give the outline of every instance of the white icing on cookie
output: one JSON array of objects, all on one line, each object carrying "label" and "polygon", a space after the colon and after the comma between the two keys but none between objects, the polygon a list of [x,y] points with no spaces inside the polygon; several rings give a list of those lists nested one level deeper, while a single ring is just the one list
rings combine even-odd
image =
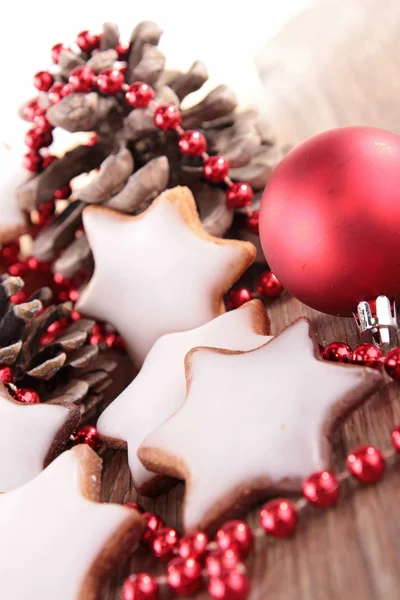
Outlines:
[{"label": "white icing on cookie", "polygon": [[312,472],[328,466],[330,450],[324,427],[331,418],[333,409],[340,413],[353,406],[375,387],[382,378],[379,372],[361,367],[340,365],[316,358],[307,320],[300,319],[267,344],[252,352],[234,355],[225,354],[209,349],[196,349],[190,358],[190,385],[186,401],[180,410],[156,431],[149,435],[139,450],[139,455],[146,465],[162,473],[164,465],[174,465],[187,480],[184,513],[185,530],[201,528],[222,514],[241,498],[239,489],[259,488],[271,491],[278,488],[285,477],[297,482]]},{"label": "white icing on cookie", "polygon": [[[100,469],[99,460],[88,447],[79,446],[61,455],[34,480],[14,491],[0,496],[0,598],[10,600],[26,600],[30,598],[39,600],[83,600],[94,595],[83,595],[82,587],[91,569],[102,550],[114,536],[121,535],[121,529],[132,517],[133,509],[111,504],[99,504],[88,499],[84,490],[91,490],[90,497],[97,501]],[[10,456],[14,449],[10,446]]]},{"label": "white icing on cookie", "polygon": [[10,241],[15,238],[26,229],[26,224],[23,213],[17,206],[15,192],[16,188],[28,178],[28,173],[22,166],[23,155],[16,151],[9,149],[5,146],[0,144],[0,241],[5,242]]},{"label": "white icing on cookie", "polygon": [[153,480],[154,474],[145,469],[137,456],[137,449],[145,437],[175,413],[185,400],[186,384],[184,362],[185,355],[195,346],[209,346],[234,350],[249,350],[259,347],[267,341],[270,337],[255,333],[255,325],[259,331],[264,330],[265,310],[260,301],[256,300],[248,303],[239,309],[229,312],[198,328],[189,331],[165,335],[156,342],[149,353],[138,376],[103,413],[100,417],[97,426],[102,436],[127,442],[129,463],[135,487],[139,489]]},{"label": "white icing on cookie", "polygon": [[98,207],[88,207],[83,214],[84,225],[95,259],[95,269],[94,276],[78,301],[77,310],[113,324],[125,340],[129,352],[134,363],[139,367],[155,341],[163,334],[191,329],[203,325],[224,311],[223,295],[253,260],[255,253],[254,247],[247,243],[213,238],[202,230],[191,194],[186,188],[176,188],[165,193],[155,200],[148,210],[137,217],[124,216],[117,212]]},{"label": "white icing on cookie", "polygon": [[24,404],[13,401],[6,390],[3,384],[0,384],[0,492],[7,492],[24,484],[36,476],[43,470],[45,460],[48,455],[54,441],[59,433],[67,424],[72,412],[78,411],[77,407],[45,403],[41,404]]}]

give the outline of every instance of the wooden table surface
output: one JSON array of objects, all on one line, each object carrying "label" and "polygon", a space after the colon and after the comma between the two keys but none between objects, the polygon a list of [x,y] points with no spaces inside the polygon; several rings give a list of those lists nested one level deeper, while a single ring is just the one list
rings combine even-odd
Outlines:
[{"label": "wooden table surface", "polygon": [[[344,494],[336,508],[326,511],[310,510],[300,525],[295,537],[286,541],[272,542],[263,538],[258,539],[256,549],[248,563],[248,571],[252,581],[251,600],[397,600],[400,596],[400,487],[399,466],[390,467],[381,483],[367,488],[356,488]],[[343,18],[351,3],[363,11],[361,22],[352,23],[356,29],[342,37],[331,60],[317,73],[309,65],[309,73],[298,80],[291,71],[283,68],[281,79],[268,62],[269,51],[275,59],[281,46],[285,61],[296,55],[296,45],[305,44],[310,24],[317,23],[321,38],[332,25],[335,14],[328,13],[327,23],[319,8],[295,20],[259,57],[268,108],[272,123],[285,142],[296,143],[321,130],[333,126],[361,123],[389,128],[397,132],[400,128],[400,9],[397,0],[349,0],[327,10],[340,9]],[[386,386],[353,414],[337,431],[334,439],[335,465],[338,470],[342,469],[347,451],[359,443],[369,442],[383,448],[390,446],[390,431],[400,420],[399,385],[388,381]],[[353,320],[330,317],[309,309],[287,294],[267,306],[272,322],[272,333],[276,334],[297,317],[303,314],[311,318],[322,344],[337,340],[347,341],[350,345],[357,346],[358,336]],[[137,499],[131,484],[125,451],[105,450],[104,461],[103,499],[120,502]],[[172,526],[179,525],[179,510],[183,487],[181,483],[165,495],[153,500],[139,498],[145,509],[157,511]],[[123,566],[104,590],[102,600],[118,600],[122,580],[131,572],[145,569],[154,573],[154,562],[144,550],[138,550],[128,565]],[[257,513],[256,509],[249,516],[249,521],[255,523]],[[370,18],[363,13],[370,10]],[[197,598],[207,598],[206,593]]]}]

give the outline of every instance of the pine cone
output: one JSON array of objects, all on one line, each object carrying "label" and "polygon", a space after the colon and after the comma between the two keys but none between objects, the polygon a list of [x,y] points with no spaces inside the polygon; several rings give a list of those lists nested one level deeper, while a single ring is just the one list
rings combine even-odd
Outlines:
[{"label": "pine cone", "polygon": [[31,296],[27,302],[15,303],[16,294],[24,287],[22,278],[4,275],[0,284],[0,364],[12,366],[13,378],[9,386],[12,393],[17,388],[33,388],[39,395],[41,402],[60,400],[79,404],[83,419],[90,417],[95,407],[102,401],[104,392],[111,384],[110,374],[118,364],[99,351],[99,347],[86,343],[95,321],[83,318],[75,322],[69,322],[58,338],[46,344],[46,334],[53,324],[68,320],[72,310],[72,303],[49,305],[52,294],[50,288],[40,288]]},{"label": "pine cone", "polygon": [[[100,203],[130,214],[141,212],[167,187],[186,184],[194,194],[204,226],[213,235],[223,236],[232,225],[234,214],[227,206],[224,192],[221,187],[209,184],[203,178],[201,159],[182,157],[179,151],[175,132],[162,132],[155,126],[151,110],[146,108],[131,110],[122,94],[113,97],[103,96],[96,92],[69,95],[52,105],[48,93],[41,92],[38,99],[39,105],[46,110],[47,119],[54,125],[70,132],[85,131],[96,132],[98,141],[95,145],[81,145],[68,152],[18,189],[17,196],[21,208],[31,211],[53,199],[56,192],[80,174],[99,169],[88,185],[71,196],[68,207],[50,224],[42,229],[33,244],[33,255],[42,261],[55,261],[54,270],[69,278],[82,268],[90,268],[92,264],[91,252],[85,236],[75,237],[84,206],[91,203]],[[257,191],[263,189],[272,170],[283,154],[255,110],[237,111],[235,94],[225,86],[221,84],[196,105],[181,110],[183,128],[196,128],[206,135],[209,154],[223,154],[230,162],[230,177],[247,182]],[[152,85],[156,92],[155,101],[158,105],[169,103],[179,106],[187,95],[199,89],[209,77],[204,63],[196,61],[187,73],[165,70],[165,57],[157,46],[162,32],[154,22],[142,22],[134,28],[126,58],[126,82],[143,81]],[[116,25],[105,23],[100,48],[91,54],[62,51],[59,58],[60,71],[56,78],[58,83],[66,83],[73,68],[87,64],[96,72],[114,65],[118,55],[115,49],[119,41],[119,31]],[[21,115],[27,114],[22,106]]]}]

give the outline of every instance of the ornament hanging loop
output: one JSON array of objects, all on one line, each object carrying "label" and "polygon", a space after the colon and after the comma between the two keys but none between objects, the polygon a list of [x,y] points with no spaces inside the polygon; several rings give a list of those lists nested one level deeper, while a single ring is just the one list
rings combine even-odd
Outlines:
[{"label": "ornament hanging loop", "polygon": [[397,338],[399,327],[398,325],[396,303],[391,303],[389,299],[385,296],[381,295],[374,301],[363,301],[358,304],[357,311],[354,315],[361,337],[368,336],[373,342],[379,346],[387,346],[394,342]]}]

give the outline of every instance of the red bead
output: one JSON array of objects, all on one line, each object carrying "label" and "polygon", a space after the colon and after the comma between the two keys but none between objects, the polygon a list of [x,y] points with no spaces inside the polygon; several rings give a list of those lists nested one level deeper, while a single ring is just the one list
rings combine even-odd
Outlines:
[{"label": "red bead", "polygon": [[47,132],[52,130],[53,129],[54,129],[53,125],[48,121],[46,115],[44,114],[39,114],[35,116],[34,121],[35,125],[43,132]]},{"label": "red bead", "polygon": [[175,128],[180,125],[181,121],[181,115],[179,110],[176,106],[172,105],[164,105],[157,108],[154,115],[154,121],[157,127],[163,131],[171,130]]},{"label": "red bead", "polygon": [[339,483],[334,474],[328,471],[321,471],[312,474],[303,481],[302,490],[304,497],[311,503],[320,508],[326,508],[335,504],[339,495],[340,488]]},{"label": "red bead", "polygon": [[64,318],[61,319],[56,321],[55,321],[48,326],[47,330],[48,332],[56,335],[60,335],[65,329],[68,325],[68,319]]},{"label": "red bead", "polygon": [[158,600],[159,596],[158,591],[158,583],[152,576],[146,573],[131,574],[124,582],[121,594],[121,600]]},{"label": "red bead", "polygon": [[16,400],[23,403],[30,404],[40,403],[40,398],[37,392],[30,388],[17,388],[14,393],[14,396]]},{"label": "red bead", "polygon": [[20,249],[19,241],[15,241],[2,247],[0,251],[4,259],[8,262],[13,263],[18,261]]},{"label": "red bead", "polygon": [[23,276],[27,274],[29,270],[29,266],[27,262],[28,261],[20,261],[22,262],[17,262],[13,264],[8,267],[8,273],[13,276]]},{"label": "red bead", "polygon": [[130,44],[128,43],[119,42],[116,47],[115,50],[117,51],[118,55],[118,60],[120,61],[124,61],[127,57],[129,53],[130,48]]},{"label": "red bead", "polygon": [[12,382],[13,378],[13,371],[11,367],[7,366],[1,366],[0,369],[0,381],[4,383],[2,384],[7,384]]},{"label": "red bead", "polygon": [[47,345],[51,344],[56,340],[56,336],[54,334],[48,333],[46,333],[42,335],[39,341],[40,344],[43,345]]},{"label": "red bead", "polygon": [[79,312],[75,310],[74,310],[70,313],[70,317],[71,321],[75,322],[80,320],[82,318]]},{"label": "red bead", "polygon": [[57,157],[49,154],[43,158],[42,165],[43,169],[45,169],[49,166],[55,161],[57,160]]},{"label": "red bead", "polygon": [[200,590],[202,583],[202,569],[200,563],[195,559],[191,557],[187,558],[178,557],[170,561],[167,567],[167,582],[170,588],[177,594],[181,596],[186,596],[194,594]]},{"label": "red bead", "polygon": [[24,155],[23,165],[25,169],[26,169],[32,172],[39,172],[42,166],[42,158],[40,154],[34,151],[31,151]]},{"label": "red bead", "polygon": [[390,377],[395,380],[400,380],[400,348],[396,347],[389,351],[386,356],[384,360],[384,366],[385,370]]},{"label": "red bead", "polygon": [[242,559],[245,559],[253,547],[254,541],[252,532],[249,526],[245,522],[238,520],[232,520],[224,524],[217,532],[215,539],[220,549],[225,550],[232,549],[232,548],[238,551]]},{"label": "red bead", "polygon": [[187,130],[180,136],[179,143],[179,147],[182,154],[193,157],[202,155],[207,149],[207,142],[205,136],[200,132],[196,130]]},{"label": "red bead", "polygon": [[53,63],[58,64],[60,55],[62,51],[66,51],[70,50],[69,46],[65,44],[61,43],[59,43],[54,45],[51,49],[51,58],[53,62]]},{"label": "red bead", "polygon": [[124,82],[124,76],[120,70],[115,68],[108,68],[101,71],[97,77],[97,85],[100,91],[105,94],[110,95],[118,93],[121,89]]},{"label": "red bead", "polygon": [[208,594],[215,600],[245,600],[248,598],[250,591],[250,583],[246,574],[238,570],[229,570],[217,577],[210,577],[208,584]]},{"label": "red bead", "polygon": [[372,344],[365,343],[357,347],[352,353],[350,358],[351,362],[364,366],[376,369],[382,368],[383,364],[383,358],[384,356],[382,350],[376,346]]},{"label": "red bead", "polygon": [[239,209],[244,208],[250,205],[254,197],[253,191],[250,185],[246,183],[242,182],[237,182],[228,187],[226,194],[228,206],[232,209]]},{"label": "red bead", "polygon": [[296,528],[298,521],[297,511],[293,503],[289,500],[280,498],[269,501],[263,507],[260,512],[260,523],[264,530],[271,536],[279,538],[284,538],[293,534]]},{"label": "red bead", "polygon": [[124,504],[126,506],[142,514],[144,513],[144,511],[143,507],[139,504],[135,502],[131,501],[133,502],[128,502]]},{"label": "red bead", "polygon": [[179,537],[177,532],[175,529],[168,527],[163,527],[155,532],[150,544],[151,550],[154,556],[163,562],[168,562],[172,557],[179,542]]},{"label": "red bead", "polygon": [[61,285],[64,286],[69,287],[71,284],[72,283],[70,279],[64,277],[62,274],[58,273],[54,273],[53,276],[53,280],[56,285],[61,286]]},{"label": "red bead", "polygon": [[142,537],[143,542],[147,543],[151,543],[155,535],[158,531],[164,527],[164,523],[163,519],[159,516],[150,512],[146,512],[142,515],[146,523],[146,527]]},{"label": "red bead", "polygon": [[50,89],[48,95],[49,100],[52,105],[56,104],[62,100],[62,99],[70,94],[74,91],[71,85],[66,83],[62,83],[56,82]]},{"label": "red bead", "polygon": [[24,115],[27,120],[33,122],[35,117],[40,114],[43,114],[45,111],[39,107],[37,99],[33,99],[33,100],[26,104],[23,110]]},{"label": "red bead", "polygon": [[259,234],[259,210],[255,210],[248,215],[246,215],[245,222],[245,226],[247,230],[257,235]]},{"label": "red bead", "polygon": [[72,193],[72,190],[69,184],[66,184],[56,191],[54,195],[55,199],[60,200],[69,198]]},{"label": "red bead", "polygon": [[181,557],[186,559],[190,557],[200,559],[204,556],[207,550],[208,541],[208,537],[203,531],[199,531],[186,534],[180,539],[178,547],[178,552]]},{"label": "red bead", "polygon": [[215,577],[221,575],[224,571],[236,568],[237,565],[241,562],[241,558],[239,552],[234,548],[230,548],[226,550],[217,549],[211,552],[207,557],[205,566],[210,577]]},{"label": "red bead", "polygon": [[350,357],[352,353],[350,346],[342,342],[332,342],[325,347],[322,352],[322,357],[326,360],[337,362],[347,362]]},{"label": "red bead", "polygon": [[39,91],[46,92],[50,89],[54,82],[54,79],[52,75],[47,71],[39,71],[34,77],[34,85]]},{"label": "red bead", "polygon": [[86,53],[89,53],[96,49],[100,46],[101,35],[92,33],[86,29],[78,34],[76,41],[77,44],[82,51]]},{"label": "red bead", "polygon": [[87,146],[94,146],[98,143],[100,139],[98,135],[99,134],[92,134],[89,138],[86,143]]},{"label": "red bead", "polygon": [[75,436],[75,444],[86,444],[94,450],[97,451],[100,447],[102,443],[96,427],[89,425],[83,425],[79,430]]},{"label": "red bead", "polygon": [[213,183],[217,183],[221,182],[228,176],[229,170],[229,163],[224,157],[220,156],[211,156],[205,161],[204,166],[204,175],[209,181]]},{"label": "red bead", "polygon": [[269,298],[276,298],[282,293],[283,287],[275,275],[270,271],[266,271],[261,274],[258,281],[258,289],[259,293]]},{"label": "red bead", "polygon": [[385,460],[380,450],[370,445],[361,445],[351,452],[348,456],[346,461],[346,465],[350,473],[362,483],[366,484],[370,484],[375,482],[383,476],[385,469]]},{"label": "red bead", "polygon": [[21,290],[18,292],[10,297],[10,302],[15,305],[18,304],[20,304],[26,302],[28,297],[27,293],[23,290]]},{"label": "red bead", "polygon": [[92,345],[97,346],[103,342],[104,341],[104,337],[103,335],[99,333],[91,334],[91,335],[89,339],[89,343]]},{"label": "red bead", "polygon": [[392,441],[392,443],[394,447],[397,452],[400,452],[400,425],[393,430],[391,435]]},{"label": "red bead", "polygon": [[69,77],[69,83],[74,91],[77,92],[87,93],[93,90],[96,78],[95,74],[93,70],[86,66],[81,66],[74,68]]},{"label": "red bead", "polygon": [[48,146],[52,143],[53,139],[51,132],[44,132],[37,128],[32,128],[25,134],[25,138],[24,140],[26,145],[33,150],[38,150],[44,147]]},{"label": "red bead", "polygon": [[249,288],[243,287],[242,287],[231,290],[229,293],[227,299],[228,309],[234,309],[238,308],[253,298],[253,294]]},{"label": "red bead", "polygon": [[155,94],[153,88],[146,83],[142,82],[136,82],[130,85],[125,95],[128,104],[134,108],[142,108],[147,107],[150,101],[154,98]]}]

